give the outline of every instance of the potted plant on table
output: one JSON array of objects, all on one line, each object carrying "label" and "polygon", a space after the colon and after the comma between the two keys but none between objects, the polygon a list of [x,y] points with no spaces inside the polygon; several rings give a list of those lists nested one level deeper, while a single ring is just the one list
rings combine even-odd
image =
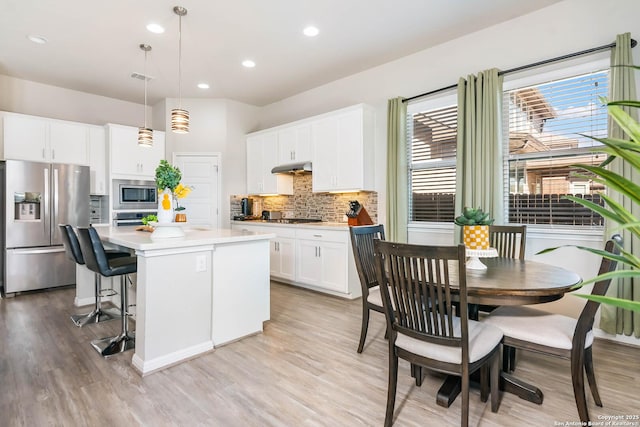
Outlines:
[{"label": "potted plant on table", "polygon": [[473,208],[465,207],[462,214],[454,219],[455,224],[463,227],[463,242],[468,249],[479,250],[484,250],[489,249],[489,225],[493,224],[494,220],[490,218],[489,213],[485,213],[481,208]]},{"label": "potted plant on table", "polygon": [[[178,167],[171,165],[167,160],[161,160],[159,165],[156,169],[155,180],[159,192],[158,215],[158,222],[164,223],[171,222],[186,222],[186,215],[182,212],[185,208],[178,204],[178,199],[184,198],[191,192],[192,188],[181,184],[182,173]],[[178,211],[180,216],[174,219],[174,211]]]}]

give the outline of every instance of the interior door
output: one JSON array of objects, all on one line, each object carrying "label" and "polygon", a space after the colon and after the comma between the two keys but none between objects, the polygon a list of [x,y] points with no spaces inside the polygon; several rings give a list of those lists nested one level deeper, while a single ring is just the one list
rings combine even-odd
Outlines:
[{"label": "interior door", "polygon": [[216,153],[173,153],[173,164],[182,171],[182,183],[192,187],[192,192],[185,198],[178,200],[178,204],[185,207],[188,223],[195,225],[205,225],[213,227],[220,227],[220,181],[219,177],[220,161],[220,155]]}]

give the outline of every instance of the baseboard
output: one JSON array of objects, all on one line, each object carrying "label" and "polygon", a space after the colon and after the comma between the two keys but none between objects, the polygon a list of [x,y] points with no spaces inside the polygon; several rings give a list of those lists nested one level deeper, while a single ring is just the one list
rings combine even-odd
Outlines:
[{"label": "baseboard", "polygon": [[613,335],[606,332],[598,328],[594,328],[593,331],[595,337],[606,340],[623,344],[635,346],[640,347],[640,339],[636,338],[632,335],[633,336],[619,335]]},{"label": "baseboard", "polygon": [[213,348],[213,341],[207,341],[200,344],[175,352],[164,355],[151,360],[144,361],[139,357],[137,353],[133,355],[132,362],[134,368],[144,376],[176,364],[195,357],[214,349]]}]

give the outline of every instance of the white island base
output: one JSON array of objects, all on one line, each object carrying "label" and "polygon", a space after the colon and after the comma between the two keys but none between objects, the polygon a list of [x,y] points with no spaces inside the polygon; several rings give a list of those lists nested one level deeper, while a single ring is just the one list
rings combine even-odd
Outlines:
[{"label": "white island base", "polygon": [[186,229],[184,238],[152,239],[150,233],[124,230],[112,227],[98,229],[102,239],[106,242],[134,250],[138,258],[136,299],[135,348],[132,364],[143,376],[210,351],[215,347],[263,331],[263,322],[270,319],[269,244],[272,234],[259,234],[226,230]]}]

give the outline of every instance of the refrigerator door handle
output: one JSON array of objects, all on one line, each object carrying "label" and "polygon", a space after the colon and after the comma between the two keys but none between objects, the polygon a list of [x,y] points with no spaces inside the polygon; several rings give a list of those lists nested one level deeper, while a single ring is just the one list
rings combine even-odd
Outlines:
[{"label": "refrigerator door handle", "polygon": [[53,246],[49,247],[37,248],[15,249],[11,249],[12,253],[17,254],[23,255],[42,254],[65,252],[64,246]]},{"label": "refrigerator door handle", "polygon": [[[49,208],[49,169],[44,167],[44,190],[43,195],[44,213],[48,212]],[[45,234],[49,233],[48,227],[47,220],[46,222],[45,217],[41,217],[44,229]]]},{"label": "refrigerator door handle", "polygon": [[59,191],[59,172],[57,168],[53,166],[53,190],[52,194],[53,200],[53,204],[51,220],[52,238],[52,242],[57,235],[58,226],[57,228],[57,220],[59,209],[59,199],[58,195]]}]

